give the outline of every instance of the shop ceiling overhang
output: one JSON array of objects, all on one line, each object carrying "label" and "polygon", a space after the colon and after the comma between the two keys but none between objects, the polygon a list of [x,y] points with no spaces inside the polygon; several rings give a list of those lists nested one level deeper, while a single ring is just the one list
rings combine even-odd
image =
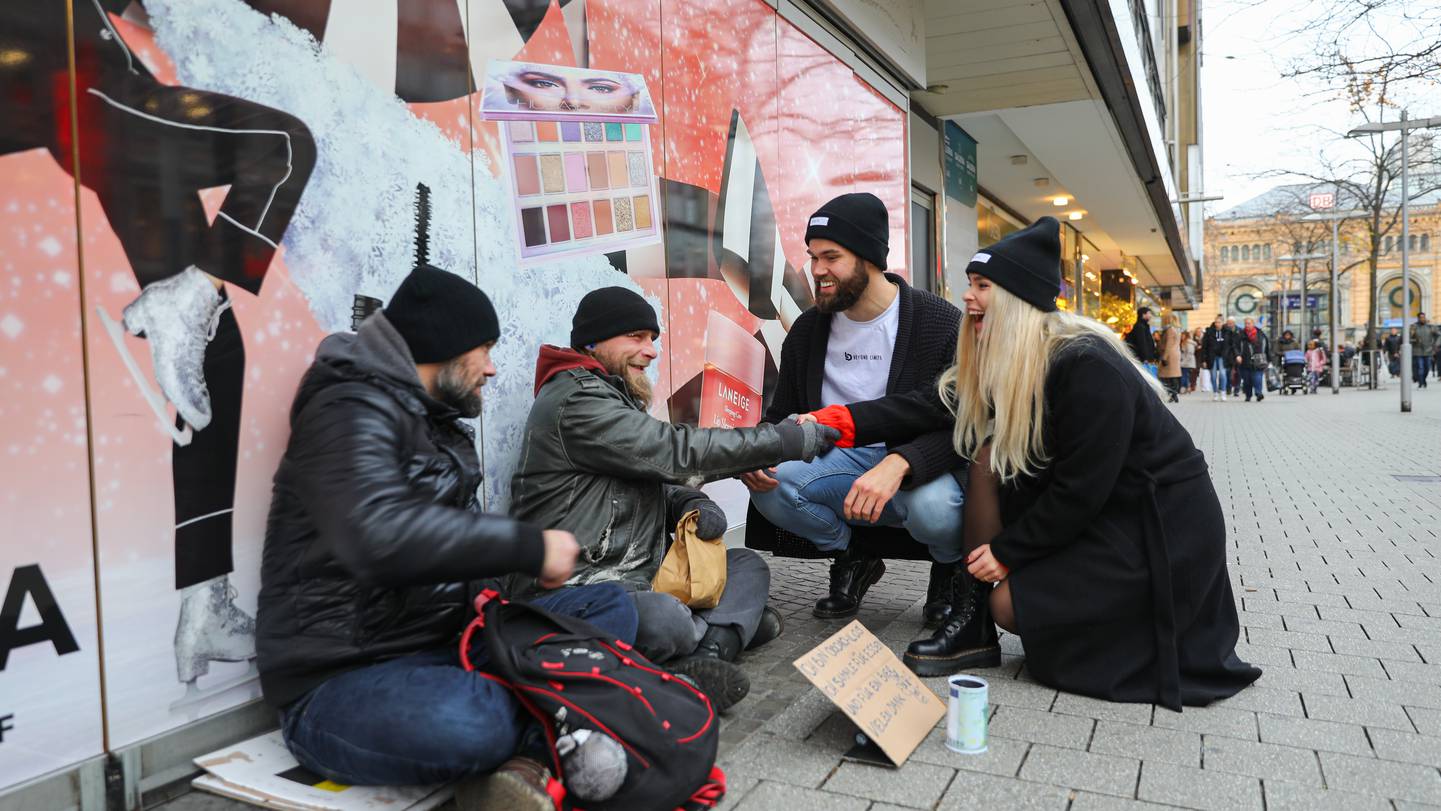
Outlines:
[{"label": "shop ceiling overhang", "polygon": [[[1194,287],[1195,274],[1187,253],[1179,208],[1170,201],[1176,198],[1150,99],[1139,97],[1122,34],[1136,36],[1127,19],[1117,20],[1104,0],[1059,0],[1022,4],[990,0],[927,0],[927,81],[948,86],[947,93],[917,92],[912,98],[936,116],[954,118],[978,138],[978,172],[981,184],[1028,217],[1057,213],[1048,200],[1060,193],[1069,193],[1087,214],[1080,227],[1105,251],[1119,250],[1141,258],[1152,271],[1154,285]],[[1031,166],[1014,166],[1008,158],[1018,153],[1032,156]],[[1034,178],[1050,176],[1050,188],[1036,188]],[[1006,132],[1020,151],[1004,151]]]}]

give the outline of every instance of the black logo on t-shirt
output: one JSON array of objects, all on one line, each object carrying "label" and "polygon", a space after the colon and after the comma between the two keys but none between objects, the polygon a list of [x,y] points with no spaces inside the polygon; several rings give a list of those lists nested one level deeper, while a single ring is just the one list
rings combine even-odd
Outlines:
[{"label": "black logo on t-shirt", "polygon": [[878,361],[884,359],[878,354],[853,354],[848,351],[844,353],[845,358],[848,362],[853,361],[860,361],[873,360]]}]

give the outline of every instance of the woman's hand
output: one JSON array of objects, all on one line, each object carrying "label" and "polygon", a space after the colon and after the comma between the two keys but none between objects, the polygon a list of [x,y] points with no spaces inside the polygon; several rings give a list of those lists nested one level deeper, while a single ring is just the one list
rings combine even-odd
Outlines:
[{"label": "woman's hand", "polygon": [[1009,573],[1009,569],[998,561],[991,551],[990,544],[983,544],[971,552],[966,559],[967,571],[978,580],[988,583],[994,583],[1003,580]]},{"label": "woman's hand", "polygon": [[843,511],[846,520],[857,520],[872,523],[879,521],[885,507],[898,490],[903,480],[910,470],[910,466],[905,458],[897,454],[889,454],[877,465],[855,480],[845,499]]},{"label": "woman's hand", "polygon": [[792,415],[798,424],[813,423],[817,423],[818,421],[816,417],[811,413],[804,413],[802,414]]}]

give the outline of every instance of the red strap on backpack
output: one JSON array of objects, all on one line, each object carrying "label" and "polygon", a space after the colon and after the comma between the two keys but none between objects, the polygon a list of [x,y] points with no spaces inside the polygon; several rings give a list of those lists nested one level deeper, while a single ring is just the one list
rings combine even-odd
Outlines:
[{"label": "red strap on backpack", "polygon": [[[687,804],[707,808],[714,808],[724,796],[726,791],[726,780],[724,772],[717,766],[713,766],[708,779],[706,783],[702,784],[691,797]],[[683,811],[681,808],[676,811]]]},{"label": "red strap on backpack", "polygon": [[472,637],[475,632],[485,627],[484,606],[492,600],[499,599],[501,604],[506,604],[506,600],[500,598],[499,592],[494,589],[485,589],[474,599],[474,606],[477,616],[467,626],[462,635],[460,645],[460,657],[463,668],[467,671],[472,671],[476,669],[470,661],[468,653]]}]

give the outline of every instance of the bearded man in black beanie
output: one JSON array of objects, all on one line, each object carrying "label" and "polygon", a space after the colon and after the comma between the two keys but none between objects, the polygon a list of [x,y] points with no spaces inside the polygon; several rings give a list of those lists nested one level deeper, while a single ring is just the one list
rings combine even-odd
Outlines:
[{"label": "bearded man in black beanie", "polygon": [[[783,344],[776,387],[763,418],[772,423],[792,414],[929,387],[953,357],[961,315],[955,306],[928,291],[912,288],[899,275],[886,273],[889,229],[887,209],[880,199],[870,193],[851,193],[832,199],[811,216],[805,235],[816,287],[816,306],[796,319]],[[884,560],[851,549],[853,526],[897,526],[928,547],[933,561],[924,620],[929,628],[943,623],[949,610],[948,584],[961,556],[965,464],[952,447],[949,432],[938,431],[903,442],[833,450],[812,462],[793,462],[743,475],[754,509],[747,531],[766,532],[766,522],[805,539],[836,556],[831,566],[829,594],[813,608],[816,617],[827,619],[855,616],[866,591],[885,573]]]},{"label": "bearded man in black beanie", "polygon": [[[482,472],[471,427],[461,420],[480,414],[482,387],[496,372],[489,355],[500,336],[497,316],[485,293],[455,274],[422,264],[404,280],[385,309],[368,317],[354,334],[336,334],[323,340],[291,406],[291,438],[276,475],[264,549],[257,635],[258,663],[265,700],[280,711],[283,737],[302,766],[342,784],[428,784],[478,776],[459,787],[460,808],[549,809],[545,768],[535,758],[513,757],[524,736],[538,732],[506,689],[460,667],[455,645],[485,580],[521,572],[553,590],[571,578],[579,548],[571,532],[481,512],[477,494]],[[534,602],[558,613],[581,617],[621,639],[633,641],[637,620],[633,602],[614,584],[538,592]],[[477,645],[471,660],[485,655]]]},{"label": "bearded man in black beanie", "polygon": [[[616,583],[630,591],[640,615],[636,646],[647,657],[693,679],[721,711],[746,696],[750,681],[734,662],[743,649],[757,647],[781,634],[780,615],[767,607],[770,575],[765,561],[750,549],[728,549],[726,587],[716,607],[695,611],[671,595],[650,590],[666,550],[668,531],[691,510],[699,510],[698,538],[719,540],[728,528],[727,516],[696,485],[787,460],[808,460],[829,449],[837,434],[829,428],[786,421],[744,429],[699,429],[650,417],[651,389],[645,370],[656,357],[660,329],[655,310],[639,294],[619,286],[587,293],[574,316],[569,348],[542,346],[537,363],[535,403],[529,415],[512,490],[511,512],[521,520],[566,529],[576,536],[583,550],[568,584]],[[518,577],[514,584],[519,594],[537,593],[533,579]]]}]

